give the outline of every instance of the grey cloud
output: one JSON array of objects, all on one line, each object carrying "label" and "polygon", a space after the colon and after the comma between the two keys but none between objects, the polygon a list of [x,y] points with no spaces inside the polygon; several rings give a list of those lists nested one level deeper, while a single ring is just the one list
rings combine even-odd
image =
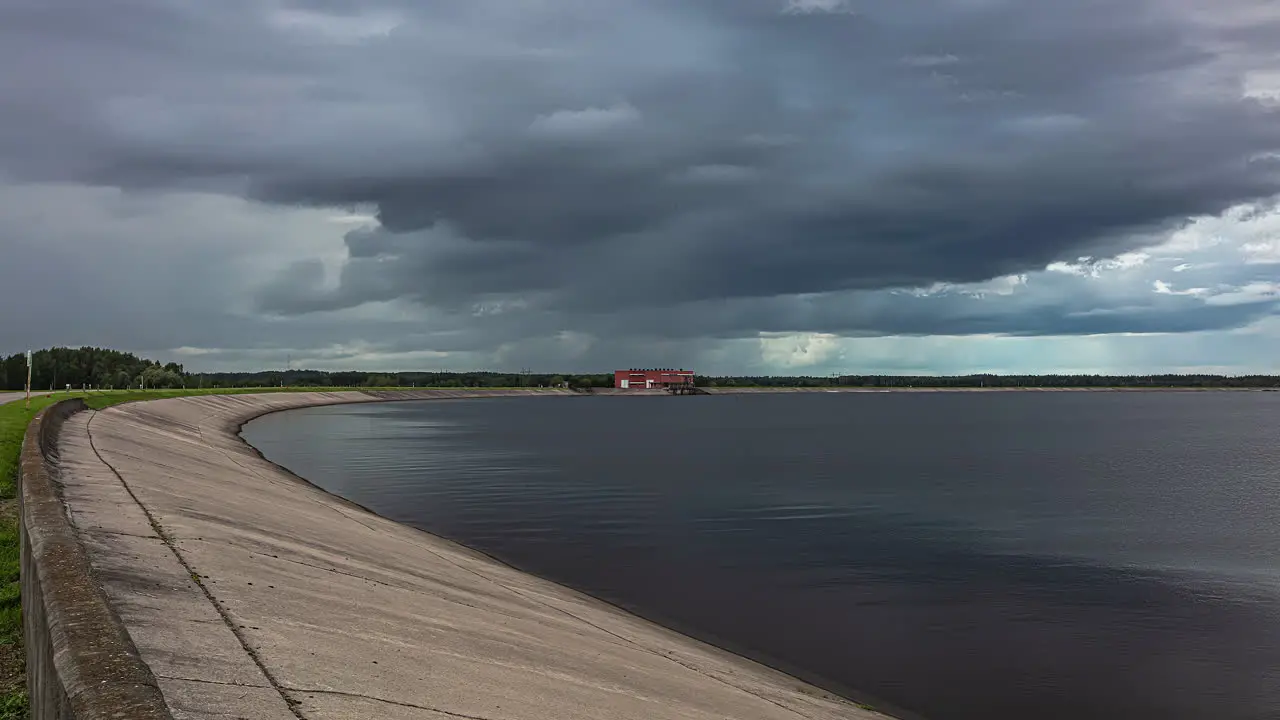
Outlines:
[{"label": "grey cloud", "polygon": [[[1242,66],[1276,45],[1262,40],[1228,58],[1210,52],[1211,31],[1157,12],[1159,4],[1102,5],[1088,2],[992,6],[980,12],[937,3],[932,14],[908,10],[869,11],[855,18],[782,17],[775,4],[707,2],[683,13],[660,4],[674,18],[700,16],[720,28],[703,63],[671,73],[630,74],[592,99],[513,91],[510,117],[497,134],[472,136],[486,151],[474,165],[405,177],[283,179],[264,190],[274,197],[306,201],[376,203],[388,233],[405,233],[446,221],[471,243],[453,254],[454,277],[445,281],[464,295],[494,291],[492,264],[507,265],[533,290],[565,282],[560,302],[567,310],[587,306],[623,309],[655,303],[979,280],[1085,252],[1106,254],[1130,247],[1136,234],[1277,192],[1277,167],[1257,155],[1280,146],[1280,126],[1273,111],[1228,92]],[[554,142],[510,130],[530,120],[557,118],[582,123],[583,136]],[[957,61],[924,73],[901,60],[915,52],[945,52]],[[704,169],[732,167],[734,183],[672,182]],[[402,254],[430,282],[433,248],[425,243]],[[387,267],[407,296],[416,296],[414,274]],[[457,279],[465,252],[475,253],[476,282]],[[687,266],[675,271],[641,254],[683,258]],[[796,138],[794,143],[768,145],[748,140],[768,136]],[[490,251],[493,242],[507,243],[505,254]]]},{"label": "grey cloud", "polygon": [[[211,320],[205,346],[233,346],[236,324],[363,336],[370,327],[344,324],[343,313],[374,302],[416,305],[422,320],[386,324],[417,343],[469,352],[576,332],[602,338],[632,334],[681,342],[800,330],[851,334],[1171,332],[1239,326],[1275,309],[1264,303],[1217,308],[1192,298],[1081,298],[1064,285],[1054,302],[895,295],[892,288],[976,282],[1083,255],[1107,256],[1139,245],[1154,231],[1279,192],[1280,118],[1274,107],[1239,96],[1245,73],[1271,68],[1280,35],[1254,30],[1276,19],[1235,17],[1260,5],[1249,0],[1192,0],[805,4],[806,12],[787,12],[784,0],[684,0],[512,3],[497,0],[229,2],[197,4],[144,0],[111,6],[80,0],[17,0],[0,9],[0,62],[23,71],[0,76],[0,174],[15,182],[50,180],[157,190],[198,187],[288,206],[374,206],[382,227],[348,234],[346,265],[331,279],[320,260],[303,257],[256,292],[258,309],[274,318]],[[257,342],[303,342],[306,332],[255,330]],[[190,335],[150,330],[147,343]]]}]

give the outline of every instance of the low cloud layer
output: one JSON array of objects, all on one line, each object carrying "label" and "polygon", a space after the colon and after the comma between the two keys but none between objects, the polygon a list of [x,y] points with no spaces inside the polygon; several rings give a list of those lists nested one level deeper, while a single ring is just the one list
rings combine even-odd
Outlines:
[{"label": "low cloud layer", "polygon": [[[0,331],[0,343],[96,342],[250,366],[281,350],[320,362],[568,367],[703,361],[724,370],[858,369],[855,348],[879,338],[1075,338],[1162,334],[1250,333],[1277,311],[1275,198],[1280,191],[1279,10],[1261,0],[1015,3],[998,0],[936,0],[921,4],[771,0],[436,2],[322,0],[191,4],[157,0],[110,6],[79,0],[19,0],[0,9],[0,62],[22,71],[0,77],[0,246],[8,304],[36,283],[25,267],[55,268],[78,286]],[[1173,365],[1256,366],[1224,358]],[[960,369],[941,352],[931,367]],[[1062,358],[1044,360],[1046,370],[1073,365]]]}]

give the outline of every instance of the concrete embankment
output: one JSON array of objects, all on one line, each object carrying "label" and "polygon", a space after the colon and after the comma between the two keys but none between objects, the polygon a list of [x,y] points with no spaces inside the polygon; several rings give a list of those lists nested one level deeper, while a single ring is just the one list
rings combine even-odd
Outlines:
[{"label": "concrete embankment", "polygon": [[91,558],[65,512],[56,475],[58,440],[67,417],[84,409],[83,401],[75,400],[56,404],[39,413],[28,430],[22,447],[19,482],[20,579],[29,694],[32,720],[94,720],[110,718],[161,720],[169,718],[157,681],[141,658],[101,587],[93,581]]},{"label": "concrete embankment", "polygon": [[[431,391],[414,393],[325,393],[212,396],[154,401],[71,415],[37,433],[58,453],[24,456],[23,498],[41,493],[41,515],[24,508],[23,525],[58,528],[76,561],[57,571],[86,588],[84,597],[48,595],[48,553],[37,552],[23,571],[40,577],[45,616],[33,617],[32,637],[56,636],[52,658],[32,658],[71,700],[75,712],[36,717],[223,718],[470,718],[474,720],[871,718],[882,717],[778,672],[704,644],[421,531],[391,522],[313,487],[263,459],[236,434],[243,422],[268,412],[326,404],[478,394]],[[109,699],[118,695],[136,703],[113,715],[80,712],[76,698]],[[60,630],[58,617],[83,613],[99,631]],[[92,672],[108,657],[119,677]]]}]

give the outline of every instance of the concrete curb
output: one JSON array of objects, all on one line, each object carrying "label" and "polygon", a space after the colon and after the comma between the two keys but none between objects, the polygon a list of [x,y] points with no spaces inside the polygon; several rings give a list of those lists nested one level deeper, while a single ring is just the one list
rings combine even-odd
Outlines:
[{"label": "concrete curb", "polygon": [[82,399],[65,400],[40,411],[26,431],[21,452],[18,482],[22,609],[28,664],[28,687],[32,720],[173,720],[152,671],[143,663],[130,636],[93,576],[88,556],[65,512],[53,466],[59,430],[70,415],[88,409]]}]

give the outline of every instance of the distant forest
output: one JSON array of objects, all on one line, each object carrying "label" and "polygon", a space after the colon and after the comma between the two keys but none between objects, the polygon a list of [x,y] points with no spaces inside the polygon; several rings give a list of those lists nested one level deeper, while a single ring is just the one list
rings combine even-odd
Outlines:
[{"label": "distant forest", "polygon": [[[602,374],[503,373],[495,372],[411,372],[381,373],[354,371],[289,370],[227,373],[190,373],[179,363],[163,364],[123,352],[93,347],[40,349],[33,356],[32,385],[34,390],[92,387],[102,389],[203,387],[214,388],[278,386],[295,387],[529,387],[566,385],[577,388],[612,387],[612,373]],[[978,375],[956,376],[854,375],[830,376],[706,376],[697,378],[697,384],[709,387],[759,386],[772,387],[1034,387],[1211,387],[1280,388],[1280,376],[1160,375],[1132,376],[1078,375]],[[0,390],[23,390],[26,374],[25,354],[19,353],[0,360]]]}]

